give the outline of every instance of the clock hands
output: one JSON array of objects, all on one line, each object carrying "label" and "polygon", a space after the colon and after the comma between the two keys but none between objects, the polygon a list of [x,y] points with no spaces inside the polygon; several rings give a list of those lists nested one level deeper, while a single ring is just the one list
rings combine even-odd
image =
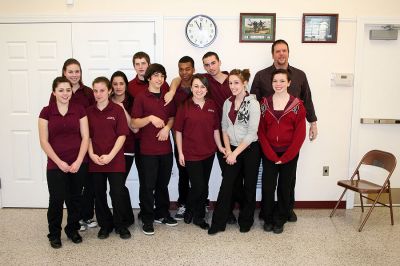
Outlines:
[{"label": "clock hands", "polygon": [[200,22],[200,26],[196,20],[195,22],[200,30],[201,30],[201,24]]}]

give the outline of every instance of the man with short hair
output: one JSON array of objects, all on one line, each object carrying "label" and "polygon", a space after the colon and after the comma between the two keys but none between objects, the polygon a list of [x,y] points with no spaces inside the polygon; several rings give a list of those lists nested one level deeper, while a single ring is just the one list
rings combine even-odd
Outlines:
[{"label": "man with short hair", "polygon": [[[288,64],[289,52],[289,48],[288,43],[284,40],[280,39],[275,41],[272,45],[271,50],[273,61],[273,65],[257,72],[254,78],[251,89],[251,93],[256,95],[258,100],[260,101],[262,97],[267,97],[275,93],[272,87],[271,74],[277,69],[287,69],[291,75],[291,84],[288,90],[289,94],[302,100],[306,110],[306,120],[310,123],[309,138],[311,142],[316,139],[318,134],[317,125],[317,117],[316,117],[313,103],[311,93],[306,75],[303,71]],[[293,210],[295,198],[294,197],[294,192],[296,179],[295,176],[292,185],[292,190],[290,200],[290,213],[288,219],[289,222],[293,222],[297,221],[297,217]],[[262,209],[260,213],[260,218],[262,218]]]},{"label": "man with short hair", "polygon": [[[178,86],[175,94],[173,99],[176,106],[182,105],[190,95],[192,78],[195,71],[194,61],[191,57],[187,56],[183,56],[178,62],[179,76],[181,80]],[[179,156],[176,144],[174,141],[174,153],[179,174],[178,185],[178,209],[174,219],[179,220],[183,220],[185,215],[186,207],[187,200],[190,186],[189,177],[187,173],[186,168],[180,165],[179,160]]]}]

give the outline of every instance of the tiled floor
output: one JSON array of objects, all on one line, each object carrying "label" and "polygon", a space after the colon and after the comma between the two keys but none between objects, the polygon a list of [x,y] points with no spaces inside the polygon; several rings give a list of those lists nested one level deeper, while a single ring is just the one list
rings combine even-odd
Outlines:
[{"label": "tiled floor", "polygon": [[357,231],[361,216],[360,208],[352,210],[339,210],[334,218],[328,218],[330,210],[296,210],[299,222],[286,224],[284,233],[280,235],[264,232],[258,218],[249,233],[240,233],[236,225],[227,226],[227,230],[212,237],[197,227],[180,222],[178,226],[173,228],[162,225],[155,225],[155,236],[145,236],[137,222],[130,229],[134,236],[128,240],[122,240],[114,233],[106,240],[97,239],[98,227],[82,233],[84,243],[74,244],[62,235],[63,248],[55,250],[50,247],[46,236],[47,232],[46,209],[0,209],[0,265],[400,265],[400,208],[395,208],[395,225],[391,226],[388,208],[377,208],[372,215],[361,233]]}]

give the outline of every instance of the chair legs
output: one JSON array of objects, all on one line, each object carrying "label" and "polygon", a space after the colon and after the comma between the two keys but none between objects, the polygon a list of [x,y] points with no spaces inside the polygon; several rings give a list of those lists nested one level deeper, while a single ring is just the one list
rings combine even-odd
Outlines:
[{"label": "chair legs", "polygon": [[389,186],[389,193],[388,191],[389,197],[389,202],[390,208],[389,206],[390,210],[391,220],[391,225],[394,225],[393,213],[392,206],[392,200],[391,193],[391,189]]},{"label": "chair legs", "polygon": [[347,190],[347,188],[345,189],[344,190],[338,201],[336,205],[332,211],[330,215],[331,218],[333,216],[341,201]]},{"label": "chair legs", "polygon": [[364,212],[363,199],[362,195],[363,194],[359,193],[360,198],[361,208],[362,212]]}]

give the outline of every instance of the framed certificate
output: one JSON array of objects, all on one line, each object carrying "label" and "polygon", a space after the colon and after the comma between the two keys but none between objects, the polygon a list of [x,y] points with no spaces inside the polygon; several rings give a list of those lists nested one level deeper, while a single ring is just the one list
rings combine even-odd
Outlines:
[{"label": "framed certificate", "polygon": [[337,43],[338,23],[338,14],[314,14],[309,13],[303,14],[302,25],[302,43]]}]

